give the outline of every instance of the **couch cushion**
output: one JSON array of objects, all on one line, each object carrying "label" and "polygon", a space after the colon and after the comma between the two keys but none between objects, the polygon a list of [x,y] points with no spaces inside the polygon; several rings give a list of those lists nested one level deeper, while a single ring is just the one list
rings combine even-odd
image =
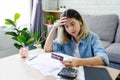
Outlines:
[{"label": "couch cushion", "polygon": [[120,44],[120,20],[119,23],[116,35],[115,42],[119,42]]},{"label": "couch cushion", "polygon": [[106,48],[112,44],[112,43],[106,41],[102,41],[101,39],[101,42],[104,47],[105,48]]},{"label": "couch cushion", "polygon": [[115,68],[120,70],[120,64],[119,63],[111,62],[109,63],[109,67]]},{"label": "couch cushion", "polygon": [[113,62],[120,63],[120,43],[115,43],[111,44],[107,49],[106,47],[106,51],[111,62]]},{"label": "couch cushion", "polygon": [[6,35],[4,31],[0,31],[0,44],[1,42],[0,46],[0,50],[9,48],[10,47],[14,47],[14,45],[12,45],[16,42],[12,39],[10,38],[13,38],[9,35]]},{"label": "couch cushion", "polygon": [[19,50],[14,47],[8,47],[10,48],[0,50],[0,58],[6,57],[12,55],[20,53],[19,52]]},{"label": "couch cushion", "polygon": [[9,35],[6,35],[5,32],[9,30],[5,30],[0,28],[0,58],[4,57],[18,53],[20,51],[16,48],[15,47],[13,44],[16,42],[12,39],[10,38],[13,38]]},{"label": "couch cushion", "polygon": [[90,30],[91,30],[99,35],[101,40],[106,41],[113,42],[115,34],[116,31],[114,30],[116,30],[119,17],[117,15],[113,14],[109,14],[107,15],[95,15],[97,16],[93,15],[95,16],[91,15],[83,15],[83,18],[87,24],[90,28]]}]

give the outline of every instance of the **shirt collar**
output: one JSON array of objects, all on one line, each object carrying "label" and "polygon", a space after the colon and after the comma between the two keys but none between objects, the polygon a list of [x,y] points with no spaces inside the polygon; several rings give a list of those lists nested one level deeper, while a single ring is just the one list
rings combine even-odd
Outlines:
[{"label": "shirt collar", "polygon": [[[82,39],[79,41],[79,45],[81,43],[86,43],[86,38]],[[73,36],[71,40],[72,44],[76,45],[75,44],[75,43],[73,39]]]}]

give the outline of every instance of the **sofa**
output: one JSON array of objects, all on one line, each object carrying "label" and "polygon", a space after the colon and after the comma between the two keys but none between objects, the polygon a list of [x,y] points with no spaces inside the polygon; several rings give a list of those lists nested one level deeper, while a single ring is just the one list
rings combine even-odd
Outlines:
[{"label": "sofa", "polygon": [[109,58],[110,63],[109,66],[113,68],[120,69],[120,21],[119,16],[115,14],[111,14],[97,15],[83,15],[85,14],[82,15],[84,20],[89,27],[91,31],[95,32],[99,36],[102,43],[104,47]]},{"label": "sofa", "polygon": [[15,48],[13,44],[16,42],[12,39],[11,40],[11,36],[9,35],[4,34],[6,33],[4,32],[12,30],[3,26],[1,27],[0,28],[0,58],[6,57],[17,53],[20,51],[16,48]]}]

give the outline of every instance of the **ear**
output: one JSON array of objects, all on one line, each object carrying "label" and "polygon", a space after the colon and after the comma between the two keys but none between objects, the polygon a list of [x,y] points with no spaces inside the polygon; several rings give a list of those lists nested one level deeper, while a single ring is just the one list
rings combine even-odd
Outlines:
[{"label": "ear", "polygon": [[83,24],[80,20],[79,23],[80,26],[83,25]]}]

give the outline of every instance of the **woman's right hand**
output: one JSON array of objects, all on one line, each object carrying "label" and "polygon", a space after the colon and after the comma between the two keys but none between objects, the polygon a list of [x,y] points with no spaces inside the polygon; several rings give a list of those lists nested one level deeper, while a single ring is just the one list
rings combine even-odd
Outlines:
[{"label": "woman's right hand", "polygon": [[82,66],[84,65],[80,64],[80,58],[71,58],[73,59],[70,59],[66,60],[60,62],[67,67],[71,67],[69,68]]},{"label": "woman's right hand", "polygon": [[60,19],[55,22],[53,26],[57,28],[62,25],[65,25],[66,17],[61,17]]}]

